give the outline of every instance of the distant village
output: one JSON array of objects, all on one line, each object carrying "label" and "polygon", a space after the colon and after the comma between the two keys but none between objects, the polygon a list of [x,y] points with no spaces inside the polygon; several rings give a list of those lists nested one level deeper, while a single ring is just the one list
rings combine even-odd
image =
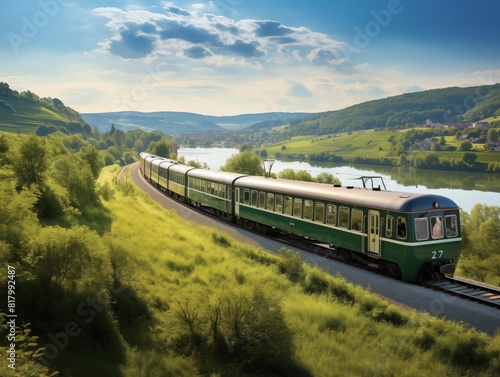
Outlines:
[{"label": "distant village", "polygon": [[[475,144],[483,144],[488,143],[488,150],[493,151],[500,152],[500,141],[496,141],[488,140],[488,132],[481,132],[477,137],[468,135],[470,133],[465,133],[461,136],[461,140],[468,140]],[[488,130],[490,126],[489,122],[483,122],[459,122],[446,125],[449,128],[457,130],[472,130],[476,131],[481,130],[481,131]],[[431,150],[433,143],[437,141],[436,138],[428,138],[414,144],[411,149],[427,150]],[[421,127],[437,129],[444,128],[445,125],[438,123],[434,123],[431,119],[427,119],[425,124]],[[477,135],[477,132],[473,133]]]}]

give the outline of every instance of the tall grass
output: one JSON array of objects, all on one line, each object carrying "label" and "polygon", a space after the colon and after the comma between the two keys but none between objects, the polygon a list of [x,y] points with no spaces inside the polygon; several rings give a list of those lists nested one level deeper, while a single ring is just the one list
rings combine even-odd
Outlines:
[{"label": "tall grass", "polygon": [[[124,283],[149,314],[135,323],[120,322],[126,350],[126,362],[119,367],[123,376],[258,376],[258,371],[248,374],[235,363],[230,363],[211,348],[193,348],[186,352],[186,328],[179,319],[180,308],[191,308],[195,325],[200,332],[209,325],[201,319],[207,318],[205,311],[230,293],[250,290],[254,287],[262,287],[282,308],[286,325],[293,337],[294,352],[291,356],[303,376],[450,376],[461,375],[488,376],[500,374],[500,334],[492,339],[465,326],[393,306],[374,295],[345,281],[342,277],[332,277],[311,266],[298,267],[296,257],[289,253],[283,253],[287,260],[241,243],[216,230],[185,221],[172,211],[167,211],[153,202],[139,190],[112,179],[117,173],[117,167],[108,167],[101,173],[100,184],[108,182],[115,194],[103,202],[113,218],[112,228],[108,236],[124,245],[129,259],[123,270]],[[134,312],[126,305],[134,305],[134,300],[124,300],[120,310]],[[287,375],[277,367],[274,375]]]}]

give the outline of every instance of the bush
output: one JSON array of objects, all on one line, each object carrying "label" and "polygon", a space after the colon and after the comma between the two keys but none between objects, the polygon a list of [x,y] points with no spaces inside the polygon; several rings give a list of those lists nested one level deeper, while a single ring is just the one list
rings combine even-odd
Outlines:
[{"label": "bush", "polygon": [[305,273],[302,261],[298,252],[294,252],[291,250],[283,248],[278,250],[278,254],[280,258],[277,262],[278,267],[280,272],[287,275],[289,279],[293,282],[298,282],[304,278]]},{"label": "bush", "polygon": [[310,293],[322,293],[327,292],[329,285],[326,274],[321,271],[315,269],[311,269],[307,274],[304,280],[304,288],[305,292]]}]

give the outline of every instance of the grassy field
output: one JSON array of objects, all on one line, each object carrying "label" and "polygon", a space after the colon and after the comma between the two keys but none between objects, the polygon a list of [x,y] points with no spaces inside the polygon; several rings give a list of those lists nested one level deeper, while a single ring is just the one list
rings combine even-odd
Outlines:
[{"label": "grassy field", "polygon": [[[375,132],[356,132],[317,136],[302,136],[292,137],[291,140],[284,141],[274,144],[263,144],[260,148],[266,150],[269,156],[274,156],[277,152],[284,156],[291,154],[307,156],[314,153],[328,152],[346,158],[357,156],[368,158],[382,158],[386,157],[393,158],[398,158],[391,150],[390,138],[397,136],[399,132],[406,132],[404,131],[379,131]],[[485,152],[483,145],[476,144],[471,152],[478,153],[478,161],[487,163],[500,161],[500,154],[495,152]],[[433,151],[409,151],[409,156],[424,156],[430,153],[437,153],[439,157],[445,159],[460,158],[463,152]],[[445,137],[447,145],[458,147],[461,143],[453,136]]]},{"label": "grassy field", "polygon": [[68,120],[50,110],[27,101],[11,98],[9,98],[8,103],[16,112],[9,112],[4,110],[0,111],[0,131],[12,132],[29,133],[34,133],[37,127],[43,125],[66,126],[68,122]]},{"label": "grassy field", "polygon": [[[311,266],[299,264],[296,257],[290,254],[279,257],[240,243],[216,230],[184,221],[175,212],[164,210],[132,184],[129,178],[116,179],[120,167],[106,167],[100,177],[100,187],[107,186],[107,199],[105,205],[114,220],[110,236],[121,248],[120,278],[126,293],[115,304],[120,310],[117,320],[126,353],[125,362],[120,367],[122,376],[242,376],[273,375],[268,373],[246,373],[237,362],[221,358],[202,347],[186,353],[185,342],[190,332],[182,313],[190,312],[193,326],[200,335],[210,332],[210,322],[204,314],[218,302],[247,302],[249,298],[261,297],[273,304],[270,313],[282,312],[279,325],[285,329],[289,337],[287,346],[280,344],[277,337],[275,347],[282,346],[286,353],[271,361],[277,364],[293,361],[299,374],[278,372],[274,375],[335,376],[491,376],[500,374],[500,333],[493,339],[464,326],[394,306],[338,277],[331,277]],[[75,363],[86,364],[84,356],[75,355]],[[229,315],[222,304],[222,322]]]}]

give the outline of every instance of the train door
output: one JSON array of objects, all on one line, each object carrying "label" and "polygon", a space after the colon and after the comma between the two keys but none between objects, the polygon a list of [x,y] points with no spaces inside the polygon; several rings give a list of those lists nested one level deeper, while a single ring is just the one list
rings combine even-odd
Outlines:
[{"label": "train door", "polygon": [[368,222],[368,252],[380,255],[380,214],[378,211],[370,210],[368,214],[369,219]]},{"label": "train door", "polygon": [[234,212],[235,210],[235,216],[239,216],[239,211],[240,193],[240,188],[236,188],[235,199],[235,207]]}]

